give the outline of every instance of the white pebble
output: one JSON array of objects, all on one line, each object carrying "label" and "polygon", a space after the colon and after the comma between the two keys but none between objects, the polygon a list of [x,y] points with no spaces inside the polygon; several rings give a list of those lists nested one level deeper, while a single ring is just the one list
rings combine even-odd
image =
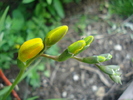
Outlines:
[{"label": "white pebble", "polygon": [[67,92],[65,91],[62,93],[62,97],[66,97],[67,96]]},{"label": "white pebble", "polygon": [[114,49],[120,51],[122,50],[122,46],[118,44],[114,46]]},{"label": "white pebble", "polygon": [[97,89],[98,89],[96,85],[93,85],[92,88],[93,91],[97,91]]},{"label": "white pebble", "polygon": [[75,74],[73,76],[73,80],[76,81],[80,80],[79,79],[79,75]]}]

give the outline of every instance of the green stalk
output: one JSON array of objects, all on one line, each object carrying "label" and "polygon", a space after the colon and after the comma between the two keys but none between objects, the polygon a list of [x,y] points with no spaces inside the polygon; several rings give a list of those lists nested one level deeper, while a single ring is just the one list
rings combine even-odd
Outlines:
[{"label": "green stalk", "polygon": [[36,62],[35,63],[35,64],[26,71],[20,79],[19,82],[20,82],[31,72],[32,72],[33,69],[37,69],[37,67],[36,66],[40,63],[41,59],[40,59]]},{"label": "green stalk", "polygon": [[70,57],[77,60],[81,62],[83,62],[81,57],[73,56],[74,57]]},{"label": "green stalk", "polygon": [[26,65],[23,65],[23,69],[22,67],[17,77],[13,83],[8,91],[4,96],[2,100],[6,100],[6,99],[12,91],[17,84],[22,80],[23,76],[24,73],[26,69],[36,58],[40,56],[40,54],[38,55],[27,62]]},{"label": "green stalk", "polygon": [[41,56],[52,59],[56,61],[58,61],[58,56],[53,56],[46,54],[42,54],[39,56]]},{"label": "green stalk", "polygon": [[21,69],[17,77],[13,83],[8,91],[5,95],[2,100],[6,100],[6,99],[12,91],[16,85],[17,85],[23,74],[26,68],[25,66],[23,69]]}]

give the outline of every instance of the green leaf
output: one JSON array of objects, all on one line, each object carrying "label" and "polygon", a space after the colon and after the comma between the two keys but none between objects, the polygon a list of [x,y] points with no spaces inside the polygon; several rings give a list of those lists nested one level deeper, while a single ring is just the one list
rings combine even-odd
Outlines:
[{"label": "green leaf", "polygon": [[28,74],[28,78],[30,78],[30,85],[32,85],[34,87],[39,87],[40,85],[40,78],[36,70],[34,70]]},{"label": "green leaf", "polygon": [[61,98],[57,98],[55,99],[45,99],[48,100],[69,100],[67,99],[62,98],[64,99]]},{"label": "green leaf", "polygon": [[45,70],[44,73],[44,74],[46,77],[50,77],[50,71],[49,70]]},{"label": "green leaf", "polygon": [[47,7],[50,13],[50,14],[54,16],[54,20],[56,16],[56,12],[53,6],[49,5]]},{"label": "green leaf", "polygon": [[133,63],[133,58],[131,60]]},{"label": "green leaf", "polygon": [[19,9],[15,10],[13,12],[13,19],[11,28],[14,30],[21,30],[24,24],[24,17]]},{"label": "green leaf", "polygon": [[65,16],[64,10],[60,0],[53,0],[53,4],[56,11],[58,15],[62,18],[66,17]]},{"label": "green leaf", "polygon": [[35,62],[34,66],[33,64],[31,68],[30,66],[29,68],[23,75],[19,81],[19,82],[23,80],[25,77],[29,75],[29,79],[30,77],[30,73],[32,73],[32,71],[37,70],[37,65],[42,61],[39,59]]},{"label": "green leaf", "polygon": [[25,100],[35,100],[39,98],[39,96],[33,96],[35,97],[31,97]]},{"label": "green leaf", "polygon": [[52,0],[46,0],[49,5],[52,3]]},{"label": "green leaf", "polygon": [[34,1],[35,0],[23,0],[22,3],[30,3]]},{"label": "green leaf", "polygon": [[[6,99],[7,100],[12,100],[12,98],[10,94]],[[0,96],[0,100],[2,100],[2,98],[4,97]]]},{"label": "green leaf", "polygon": [[5,10],[1,18],[0,19],[0,32],[3,30],[4,26],[5,19],[8,11],[9,9],[9,5]]},{"label": "green leaf", "polygon": [[1,91],[0,89],[0,96],[4,95],[10,88],[12,86],[8,86],[4,87]]},{"label": "green leaf", "polygon": [[63,0],[63,3],[69,3],[73,2],[73,0]]},{"label": "green leaf", "polygon": [[3,40],[4,34],[4,33],[3,31],[0,35],[0,48],[6,41]]},{"label": "green leaf", "polygon": [[54,45],[46,51],[47,54],[52,55],[58,55],[59,53],[59,46],[58,48],[57,44]]},{"label": "green leaf", "polygon": [[45,64],[44,63],[40,63],[37,67],[38,70],[43,71],[44,71],[45,67]]}]

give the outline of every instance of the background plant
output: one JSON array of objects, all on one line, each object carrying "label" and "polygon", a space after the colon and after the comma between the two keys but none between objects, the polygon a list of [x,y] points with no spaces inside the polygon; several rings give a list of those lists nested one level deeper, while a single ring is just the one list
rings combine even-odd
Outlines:
[{"label": "background plant", "polygon": [[[22,2],[18,2],[10,3],[10,1],[6,2],[7,1],[0,2],[1,11],[0,14],[1,17],[4,11],[7,6],[11,6],[10,7],[7,17],[5,19],[5,23],[3,24],[3,28],[4,29],[0,30],[0,58],[2,58],[0,61],[0,65],[2,69],[9,69],[11,64],[16,64],[17,50],[22,43],[26,40],[28,40],[37,36],[40,37],[45,37],[46,33],[52,29],[60,25],[61,25],[61,18],[62,20],[65,16],[65,13],[63,8],[63,4],[65,3],[76,2],[80,2],[80,0],[68,0],[63,1],[59,0],[45,0],[47,1],[41,0],[22,0]],[[38,69],[34,70],[33,69],[33,73],[29,74],[27,78],[27,80],[32,86],[36,87],[40,86],[37,81],[39,81],[39,76],[37,72],[37,70],[45,71],[44,73],[48,78],[50,74],[49,71],[44,68],[45,65],[40,63]],[[56,55],[59,51],[59,47],[56,45],[55,45],[46,52],[49,54]],[[52,64],[53,62],[54,61],[48,60],[46,61]]]},{"label": "background plant", "polygon": [[131,16],[133,13],[133,8],[132,10],[133,6],[133,1],[131,0],[110,0],[109,3],[109,12],[112,14],[117,14],[123,17]]}]

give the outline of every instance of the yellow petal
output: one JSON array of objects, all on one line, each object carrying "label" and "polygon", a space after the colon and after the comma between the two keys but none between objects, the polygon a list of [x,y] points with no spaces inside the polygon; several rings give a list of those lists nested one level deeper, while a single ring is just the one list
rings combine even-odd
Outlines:
[{"label": "yellow petal", "polygon": [[23,62],[24,62],[36,56],[42,51],[44,47],[43,42],[41,38],[36,38],[29,40],[23,43],[20,48],[18,54],[18,59],[22,61]]}]

